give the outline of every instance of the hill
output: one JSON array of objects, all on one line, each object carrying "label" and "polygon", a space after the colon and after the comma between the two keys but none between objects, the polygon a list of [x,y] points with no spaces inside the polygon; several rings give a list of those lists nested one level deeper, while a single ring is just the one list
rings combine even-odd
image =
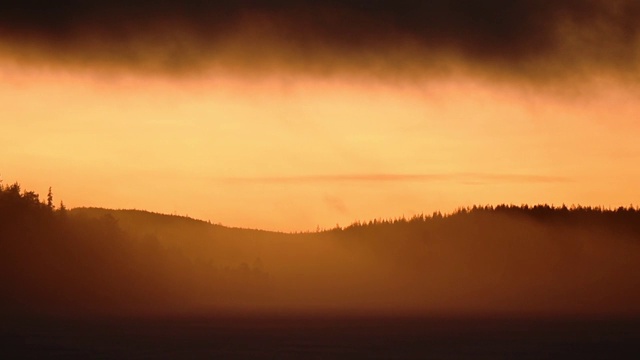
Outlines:
[{"label": "hill", "polygon": [[640,315],[640,211],[634,207],[611,209],[583,207],[519,206],[505,205],[467,208],[451,213],[363,223],[316,233],[290,234],[226,227],[188,218],[140,211],[84,208],[69,211],[41,203],[36,193],[21,190],[17,184],[0,188],[0,283],[5,291],[0,303],[3,313],[88,314],[162,314],[252,312],[359,313],[502,315],[596,315],[619,316]]}]

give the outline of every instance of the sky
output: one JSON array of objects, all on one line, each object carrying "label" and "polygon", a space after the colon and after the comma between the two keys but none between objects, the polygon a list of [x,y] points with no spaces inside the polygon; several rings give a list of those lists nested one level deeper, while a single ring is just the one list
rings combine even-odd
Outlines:
[{"label": "sky", "polygon": [[4,183],[18,182],[44,196],[51,185],[55,197],[69,207],[89,206],[136,209],[189,216],[230,226],[285,231],[304,231],[378,218],[391,218],[482,204],[576,204],[611,207],[640,204],[639,96],[640,92],[640,3],[632,0],[606,1],[461,0],[409,1],[140,1],[25,1],[0,4],[0,175]]}]

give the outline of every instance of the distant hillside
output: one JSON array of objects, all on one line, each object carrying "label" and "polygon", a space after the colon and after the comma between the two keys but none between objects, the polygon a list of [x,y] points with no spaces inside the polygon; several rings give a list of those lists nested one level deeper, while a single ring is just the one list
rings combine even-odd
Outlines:
[{"label": "distant hillside", "polygon": [[224,227],[220,225],[214,225],[204,221],[184,216],[162,214],[141,210],[125,209],[118,209],[120,210],[91,207],[82,207],[72,209],[68,212],[72,215],[97,218],[109,215],[114,216],[123,227],[146,227],[150,228],[161,227],[182,226],[208,228],[211,226],[216,227]]},{"label": "distant hillside", "polygon": [[194,235],[203,236],[201,235],[231,233],[235,235],[241,232],[254,234],[261,233],[267,233],[267,231],[261,230],[234,228],[224,226],[184,216],[172,215],[157,213],[141,210],[131,210],[96,208],[86,208],[75,208],[69,211],[70,215],[92,218],[100,218],[106,216],[111,216],[115,218],[123,229],[144,235],[153,234],[163,238],[182,235],[186,232]]},{"label": "distant hillside", "polygon": [[155,213],[141,210],[118,210],[99,208],[76,208],[70,211],[70,215],[95,219],[106,217],[113,217],[120,228],[129,233],[153,241],[157,241],[166,248],[179,248],[182,253],[192,259],[206,258],[207,261],[216,258],[217,263],[225,265],[236,265],[248,260],[254,260],[244,251],[250,243],[254,251],[257,250],[257,241],[268,239],[274,240],[288,235],[259,230],[232,228],[214,224],[188,217]]}]

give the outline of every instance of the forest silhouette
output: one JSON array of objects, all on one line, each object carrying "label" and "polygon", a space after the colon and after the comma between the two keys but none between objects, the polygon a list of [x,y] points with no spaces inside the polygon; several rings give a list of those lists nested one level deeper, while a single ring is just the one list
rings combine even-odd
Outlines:
[{"label": "forest silhouette", "polygon": [[623,316],[640,314],[640,212],[633,206],[608,209],[597,207],[535,205],[504,205],[461,208],[450,214],[435,213],[399,219],[358,222],[346,227],[307,233],[282,233],[226,227],[185,217],[158,214],[142,211],[55,207],[51,190],[44,202],[34,193],[15,184],[0,186],[0,311],[3,316],[42,315],[71,316],[118,315],[131,316],[251,313],[308,313],[556,316],[591,315]]}]

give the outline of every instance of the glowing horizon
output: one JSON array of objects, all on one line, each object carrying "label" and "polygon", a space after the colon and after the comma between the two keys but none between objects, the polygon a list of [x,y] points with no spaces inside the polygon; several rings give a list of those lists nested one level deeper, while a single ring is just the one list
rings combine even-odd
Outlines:
[{"label": "glowing horizon", "polygon": [[[71,207],[88,206],[143,209],[158,212],[182,214],[232,226],[288,231],[307,230],[362,220],[451,210],[464,205],[507,203],[542,203],[617,206],[640,202],[632,186],[613,186],[640,181],[640,171],[628,166],[640,156],[633,134],[637,129],[633,116],[637,106],[629,102],[635,92],[613,81],[596,81],[581,94],[559,98],[510,86],[494,86],[470,78],[440,80],[424,85],[365,84],[323,79],[259,79],[253,82],[232,77],[205,78],[197,81],[154,78],[95,79],[59,71],[36,71],[24,68],[2,73],[1,97],[4,119],[2,172],[5,182],[17,181],[44,194],[51,185],[57,197]],[[611,122],[610,108],[620,109],[615,122]]]}]

